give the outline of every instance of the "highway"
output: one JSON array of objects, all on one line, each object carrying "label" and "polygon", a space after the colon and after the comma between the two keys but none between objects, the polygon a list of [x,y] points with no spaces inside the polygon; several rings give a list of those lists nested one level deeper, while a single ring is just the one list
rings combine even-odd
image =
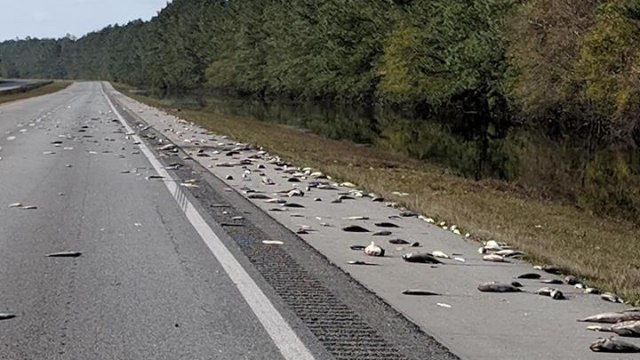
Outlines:
[{"label": "highway", "polygon": [[[202,204],[198,196],[180,190],[165,169],[171,161],[134,135],[135,124],[118,105],[107,98],[100,83],[77,83],[59,93],[0,106],[0,313],[16,316],[0,321],[1,359],[416,359],[420,358],[449,359],[457,358],[390,307],[304,245],[297,250],[304,260],[294,260],[288,268],[279,270],[278,275],[291,270],[291,277],[304,275],[306,280],[290,289],[291,293],[304,292],[313,283],[314,300],[296,304],[298,297],[286,298],[268,279],[263,270],[246,256],[238,238],[258,244],[252,250],[264,252],[263,264],[282,264],[282,258],[260,242],[266,236],[279,236],[285,229],[270,219],[258,225],[264,232],[225,226],[213,216],[223,205],[228,212],[246,205],[239,200],[216,206]],[[214,181],[206,186],[212,198],[229,190]],[[54,252],[81,252],[79,257],[47,257]],[[326,314],[334,316],[327,324],[311,324]],[[348,345],[334,339],[353,338]],[[187,173],[192,176],[199,171],[196,167]]]},{"label": "highway", "polygon": [[[625,310],[627,305],[610,303],[567,284],[553,284],[567,296],[563,301],[534,294],[544,284],[539,280],[521,280],[523,292],[512,294],[488,294],[477,291],[478,284],[490,281],[510,282],[519,274],[535,272],[552,281],[563,277],[537,271],[524,261],[511,259],[506,263],[487,263],[477,251],[479,243],[385,205],[360,195],[348,183],[312,189],[314,180],[264,151],[248,147],[123,96],[105,82],[78,82],[58,93],[0,105],[0,359],[405,359],[600,359],[603,355],[589,351],[589,345],[602,334],[586,331],[586,324],[575,320],[598,313]],[[406,252],[440,250],[457,257],[436,265],[406,263],[401,258]],[[349,247],[366,245],[373,239],[387,249],[385,257],[369,257]],[[389,229],[387,235],[345,232],[345,227],[356,225],[374,230]],[[436,296],[408,296],[401,293],[408,288],[435,292]],[[421,242],[417,248],[387,241],[397,237]],[[613,354],[607,359],[632,359],[634,355]],[[373,267],[348,264],[354,260],[377,264]],[[292,189],[303,190],[300,197],[290,193]],[[334,201],[340,193],[345,201]]]}]

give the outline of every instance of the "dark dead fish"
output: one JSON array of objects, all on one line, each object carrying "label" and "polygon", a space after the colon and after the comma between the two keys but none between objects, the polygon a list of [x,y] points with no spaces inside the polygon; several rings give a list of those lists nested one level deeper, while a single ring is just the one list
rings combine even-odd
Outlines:
[{"label": "dark dead fish", "polygon": [[580,282],[579,281],[575,276],[568,276],[563,280],[569,285],[574,285]]},{"label": "dark dead fish", "polygon": [[384,230],[382,231],[378,231],[373,233],[372,235],[375,236],[387,236],[392,235],[392,232],[390,231]]},{"label": "dark dead fish", "polygon": [[31,205],[28,205],[20,207],[20,209],[27,210],[37,210],[38,208],[37,206]]},{"label": "dark dead fish", "polygon": [[613,337],[611,337],[606,339],[600,338],[590,345],[590,349],[594,352],[622,353],[640,353],[640,348],[632,344]]},{"label": "dark dead fish", "polygon": [[426,290],[416,289],[409,289],[402,291],[402,294],[406,295],[425,296],[440,296],[441,294],[434,292]]},{"label": "dark dead fish", "polygon": [[540,282],[547,284],[551,284],[560,285],[565,283],[562,280],[558,279],[544,279]]},{"label": "dark dead fish", "polygon": [[421,246],[419,242],[414,242],[410,244],[410,247],[419,247]]},{"label": "dark dead fish", "polygon": [[363,245],[353,245],[349,247],[351,248],[349,249],[356,251],[361,251],[365,249],[367,247]]},{"label": "dark dead fish", "polygon": [[348,225],[350,226],[343,227],[342,230],[346,232],[370,232],[369,230],[363,227],[356,225]]},{"label": "dark dead fish", "polygon": [[524,273],[526,274],[522,274],[516,277],[519,279],[540,279],[541,277],[541,275],[536,273]]},{"label": "dark dead fish", "polygon": [[81,252],[73,251],[65,251],[61,252],[58,252],[47,254],[46,257],[73,257],[73,258],[81,256],[82,254]]},{"label": "dark dead fish", "polygon": [[410,253],[402,256],[403,259],[408,262],[419,263],[439,264],[443,264],[443,263],[431,254],[427,253]]},{"label": "dark dead fish", "polygon": [[286,203],[281,205],[282,207],[291,208],[304,208],[304,206],[300,204],[294,203]]},{"label": "dark dead fish", "polygon": [[543,265],[541,268],[541,270],[551,274],[559,275],[562,273],[562,269],[559,267],[552,265]]},{"label": "dark dead fish", "polygon": [[243,227],[246,225],[239,223],[221,223],[220,225],[223,227]]},{"label": "dark dead fish", "polygon": [[147,180],[160,179],[164,179],[164,176],[156,175],[149,175],[151,176],[147,176],[146,179]]},{"label": "dark dead fish", "polygon": [[374,225],[378,227],[389,228],[399,228],[399,226],[393,223],[389,222],[379,222]]},{"label": "dark dead fish", "polygon": [[373,266],[377,266],[378,264],[366,262],[364,261],[357,261],[351,260],[353,261],[347,261],[347,264],[354,265],[362,265]]},{"label": "dark dead fish", "polygon": [[409,242],[405,240],[401,239],[391,239],[393,240],[389,240],[389,243],[396,245],[404,245],[409,244]]},{"label": "dark dead fish", "polygon": [[16,317],[16,315],[15,314],[5,313],[0,313],[0,320],[6,320],[11,319]]},{"label": "dark dead fish", "polygon": [[404,211],[399,214],[402,217],[417,217],[418,215],[417,213],[410,211]]},{"label": "dark dead fish", "polygon": [[517,287],[516,287],[511,284],[502,283],[496,282],[488,282],[479,285],[478,290],[482,292],[496,292],[500,293],[513,292],[520,292],[521,290]]},{"label": "dark dead fish", "polygon": [[268,194],[260,193],[252,193],[247,195],[247,198],[250,199],[263,200],[267,200],[272,199],[271,196],[266,195]]}]

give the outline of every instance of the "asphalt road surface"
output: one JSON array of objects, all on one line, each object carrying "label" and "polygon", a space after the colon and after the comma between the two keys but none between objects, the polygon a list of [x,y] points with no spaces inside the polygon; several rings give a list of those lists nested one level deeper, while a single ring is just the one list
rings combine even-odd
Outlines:
[{"label": "asphalt road surface", "polygon": [[[0,321],[0,359],[357,359],[455,359],[454,355],[301,242],[297,259],[291,254],[291,266],[284,270],[292,279],[305,275],[298,288],[289,288],[292,294],[306,293],[305,286],[313,285],[311,300],[300,302],[303,296],[283,297],[266,278],[263,266],[283,264],[279,254],[265,250],[260,267],[246,257],[237,239],[247,242],[284,232],[275,222],[259,224],[265,232],[222,227],[211,215],[216,206],[205,208],[196,195],[181,192],[164,169],[170,159],[156,160],[157,154],[139,142],[124,118],[106,96],[100,83],[76,83],[63,92],[0,106],[0,313],[12,314],[16,317]],[[47,257],[51,252],[80,251],[80,257]],[[225,191],[222,184],[208,185],[212,198]],[[246,205],[228,202],[229,212]],[[339,340],[358,335],[348,345]]]}]

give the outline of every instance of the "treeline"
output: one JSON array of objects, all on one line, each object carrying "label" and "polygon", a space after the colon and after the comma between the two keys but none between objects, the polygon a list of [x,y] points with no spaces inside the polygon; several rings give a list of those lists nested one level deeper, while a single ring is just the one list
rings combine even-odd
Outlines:
[{"label": "treeline", "polygon": [[[443,125],[475,144],[475,177],[497,174],[495,168],[505,167],[492,158],[496,148],[522,127],[538,130],[572,155],[562,160],[550,149],[550,159],[535,155],[537,165],[555,177],[537,179],[542,183],[575,183],[592,194],[596,205],[612,203],[635,213],[640,197],[628,189],[631,179],[638,175],[640,164],[636,150],[640,137],[640,0],[216,0],[175,0],[149,22],[135,21],[123,26],[111,26],[77,39],[7,41],[0,44],[0,77],[105,79],[147,88],[159,93],[176,93],[212,89],[265,98],[283,98],[296,101],[319,100],[371,106],[386,105],[423,118],[439,119]],[[421,126],[416,119],[407,131],[415,133]],[[533,161],[530,153],[524,153],[521,159]],[[519,172],[532,171],[527,163]],[[540,148],[549,144],[535,141]]]}]

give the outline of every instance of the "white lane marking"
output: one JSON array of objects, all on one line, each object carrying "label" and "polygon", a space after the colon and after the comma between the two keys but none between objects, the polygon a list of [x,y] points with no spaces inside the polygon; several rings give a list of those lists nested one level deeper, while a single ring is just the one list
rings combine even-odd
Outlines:
[{"label": "white lane marking", "polygon": [[[314,357],[290,326],[258,286],[222,242],[183,193],[175,181],[165,181],[164,183],[179,205],[195,229],[225,270],[261,323],[286,360],[313,360]],[[140,143],[140,148],[159,175],[171,180],[170,174],[166,171],[144,143],[137,135],[133,135],[133,139]],[[113,111],[128,132],[134,132],[115,107],[102,88],[102,93]]]}]

